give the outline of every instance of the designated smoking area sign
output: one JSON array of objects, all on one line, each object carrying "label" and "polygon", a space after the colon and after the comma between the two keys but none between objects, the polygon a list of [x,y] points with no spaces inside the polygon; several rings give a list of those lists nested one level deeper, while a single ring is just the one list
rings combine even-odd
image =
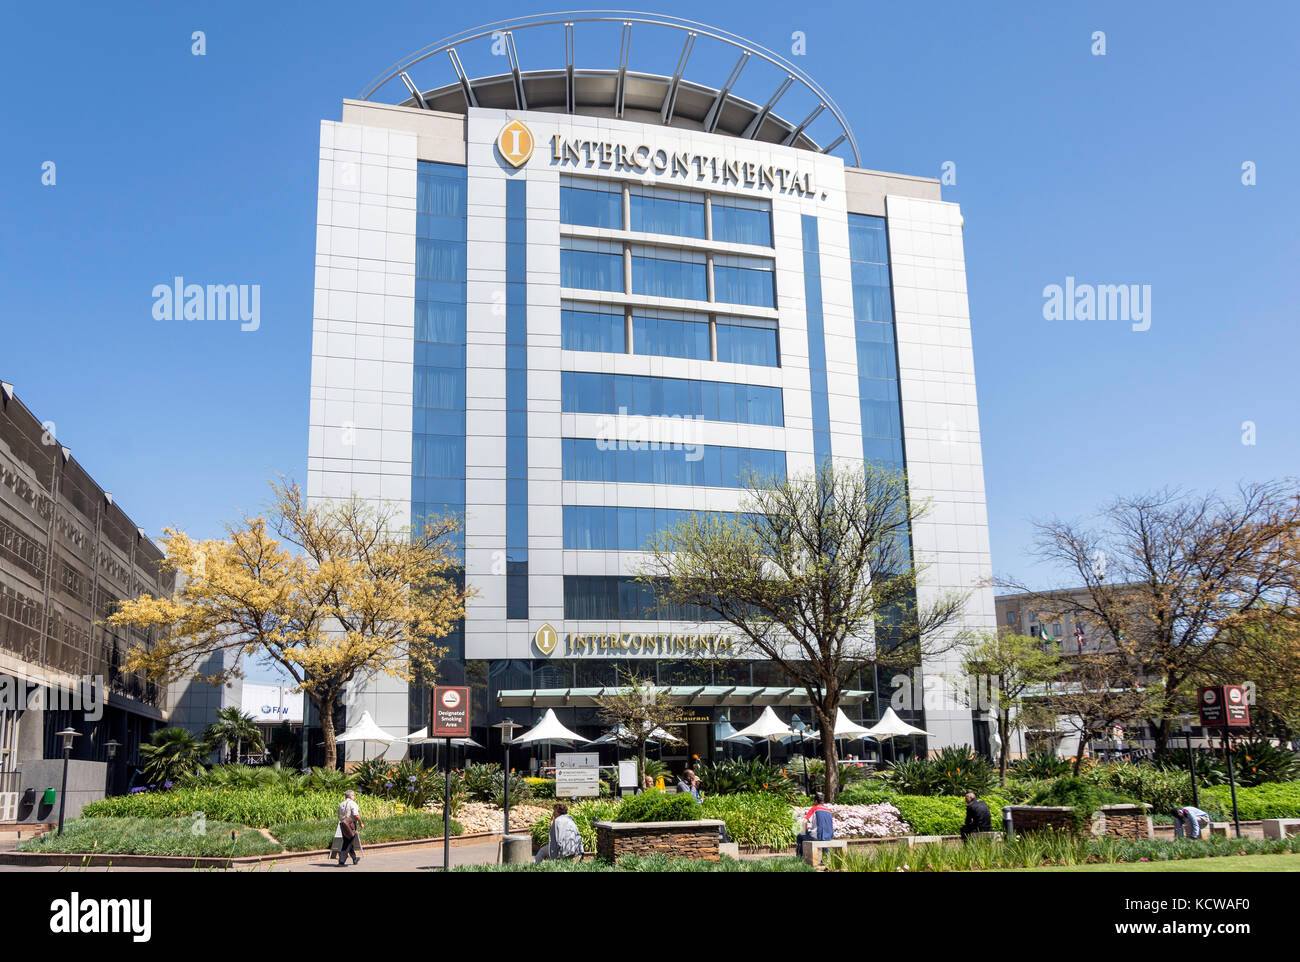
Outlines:
[{"label": "designated smoking area sign", "polygon": [[556,798],[567,798],[599,797],[600,780],[599,775],[599,757],[597,753],[557,753],[555,757],[556,765]]},{"label": "designated smoking area sign", "polygon": [[429,736],[435,738],[470,738],[469,691],[467,687],[436,686],[433,691],[433,714]]},{"label": "designated smoking area sign", "polygon": [[1246,727],[1250,725],[1249,707],[1243,688],[1235,685],[1204,686],[1197,690],[1201,725],[1208,728],[1225,728]]}]

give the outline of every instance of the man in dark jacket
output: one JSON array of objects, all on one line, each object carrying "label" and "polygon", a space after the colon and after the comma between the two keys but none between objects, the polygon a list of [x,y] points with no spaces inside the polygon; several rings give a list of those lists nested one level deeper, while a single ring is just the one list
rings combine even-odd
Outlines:
[{"label": "man in dark jacket", "polygon": [[974,793],[967,792],[965,796],[967,811],[966,818],[961,830],[961,835],[964,840],[973,833],[991,832],[991,815],[988,805],[976,797]]}]

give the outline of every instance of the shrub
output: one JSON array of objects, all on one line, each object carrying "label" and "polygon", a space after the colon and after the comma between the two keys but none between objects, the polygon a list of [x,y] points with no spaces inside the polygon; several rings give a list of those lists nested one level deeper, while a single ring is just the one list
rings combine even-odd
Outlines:
[{"label": "shrub", "polygon": [[1052,779],[1068,774],[1071,769],[1070,763],[1051,751],[1038,751],[1030,753],[1023,758],[1012,761],[1009,768],[1018,778],[1039,780]]},{"label": "shrub", "polygon": [[[1282,783],[1272,783],[1249,787],[1239,787],[1237,791],[1238,811],[1241,819],[1250,821],[1277,818],[1300,818],[1300,780]],[[1231,819],[1232,809],[1230,790],[1226,785],[1200,789],[1200,806],[1212,815],[1217,822]]]},{"label": "shrub", "polygon": [[[165,792],[148,792],[102,799],[84,806],[81,817],[86,819],[118,817],[165,818],[188,817],[201,811],[209,821],[227,821],[258,828],[299,821],[336,818],[341,795],[313,791],[293,794],[277,789],[236,790],[204,788],[180,788]],[[396,803],[361,794],[357,799],[364,820],[395,814]]]},{"label": "shrub", "polygon": [[695,820],[701,817],[701,806],[691,794],[652,790],[625,798],[619,806],[615,821],[626,822],[670,822]]},{"label": "shrub", "polygon": [[1096,810],[1103,805],[1126,801],[1114,792],[1104,789],[1081,777],[1065,776],[1050,783],[1034,795],[1029,804],[1047,806],[1073,806],[1074,832],[1081,833],[1086,831]]},{"label": "shrub", "polygon": [[[470,764],[465,769],[463,775],[464,794],[469,801],[488,802],[502,808],[504,801],[505,778],[500,765],[489,763]],[[527,780],[519,773],[512,770],[509,775],[510,779],[510,793],[512,802],[521,802],[530,797],[530,787]]]},{"label": "shrub", "polygon": [[555,798],[555,779],[532,777],[525,777],[525,781],[529,788],[530,797],[534,799],[542,799],[549,800]]},{"label": "shrub", "polygon": [[909,834],[910,827],[901,819],[899,811],[894,805],[885,802],[872,805],[827,805],[832,814],[835,837],[885,837]]},{"label": "shrub", "polygon": [[935,758],[929,760],[936,773],[936,783],[941,794],[961,796],[969,791],[981,796],[991,788],[995,780],[995,772],[991,763],[984,757],[976,754],[970,746],[945,747]]},{"label": "shrub", "polygon": [[729,838],[737,844],[749,846],[766,846],[778,849],[790,848],[795,841],[794,814],[789,804],[783,799],[769,793],[744,793],[740,794],[707,796],[700,808],[701,818],[720,819],[726,824]]},{"label": "shrub", "polygon": [[[573,818],[582,838],[584,851],[592,852],[596,851],[596,842],[595,821],[615,821],[620,805],[618,801],[602,800],[585,800],[569,807],[569,815]],[[550,816],[542,816],[534,822],[530,830],[536,849],[546,845],[549,838]]]},{"label": "shrub", "polygon": [[[1235,744],[1233,748],[1234,775],[1239,786],[1251,787],[1264,784],[1288,782],[1300,779],[1300,756],[1263,739]],[[1228,785],[1227,764],[1221,751],[1196,751],[1195,755],[1198,785]],[[1166,770],[1174,769],[1189,772],[1188,752],[1184,749],[1177,749],[1155,759],[1155,765]]]},{"label": "shrub", "polygon": [[896,793],[883,782],[876,779],[857,781],[841,792],[837,800],[840,805],[871,805],[890,800]]},{"label": "shrub", "polygon": [[701,790],[707,795],[719,795],[766,792],[792,801],[799,786],[799,776],[755,758],[731,760],[703,764],[694,769],[701,780]]},{"label": "shrub", "polygon": [[[889,801],[898,810],[901,818],[910,825],[913,835],[954,835],[959,833],[966,817],[965,799],[951,796],[929,796],[898,795],[889,797]],[[989,807],[992,827],[997,830],[1001,822],[1001,810],[1007,803],[1005,799],[991,794],[980,797]]]},{"label": "shrub", "polygon": [[1191,802],[1191,779],[1187,772],[1124,761],[1110,764],[1098,764],[1086,774],[1085,780],[1137,802],[1144,802],[1152,805],[1154,812],[1169,813]]},{"label": "shrub", "polygon": [[909,759],[891,763],[883,774],[884,779],[891,789],[899,793],[920,796],[939,795],[939,776],[937,770],[927,759]]}]

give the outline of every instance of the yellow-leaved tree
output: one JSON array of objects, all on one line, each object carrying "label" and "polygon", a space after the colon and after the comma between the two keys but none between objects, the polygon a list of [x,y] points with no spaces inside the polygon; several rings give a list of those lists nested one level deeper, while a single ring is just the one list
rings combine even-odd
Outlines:
[{"label": "yellow-leaved tree", "polygon": [[223,669],[199,676],[215,683],[241,676],[245,660],[269,659],[282,667],[318,709],[323,731],[327,768],[338,761],[333,712],[353,679],[380,672],[409,681],[432,679],[445,649],[437,644],[464,617],[465,601],[475,592],[464,584],[456,537],[461,522],[453,516],[433,520],[416,530],[396,524],[396,508],[352,498],[308,503],[296,483],[272,483],[273,497],[265,516],[247,517],[226,527],[226,538],[199,541],[173,528],[164,529],[165,564],[178,572],[176,591],[169,597],[142,596],[124,601],[108,621],[154,629],[155,644],[131,650],[127,665],[162,683],[196,674],[215,654],[233,652],[236,657],[223,659]]}]

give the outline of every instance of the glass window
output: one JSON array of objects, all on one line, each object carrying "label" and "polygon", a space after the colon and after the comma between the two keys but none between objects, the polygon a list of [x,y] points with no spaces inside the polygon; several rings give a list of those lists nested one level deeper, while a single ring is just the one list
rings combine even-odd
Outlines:
[{"label": "glass window", "polygon": [[561,248],[561,287],[620,292],[624,291],[623,276],[623,259],[621,254],[584,250]]},{"label": "glass window", "polygon": [[703,201],[642,194],[633,189],[630,199],[631,230],[651,233],[700,238],[705,238],[705,210]]},{"label": "glass window", "polygon": [[[683,445],[678,449],[642,450],[620,449],[614,442],[567,438],[562,443],[562,480],[734,487],[744,486],[745,472],[750,471],[765,478],[782,479],[785,474],[785,455],[783,451],[704,445]],[[733,473],[730,468],[733,451],[737,468]]]},{"label": "glass window", "polygon": [[717,361],[777,367],[779,363],[778,337],[776,329],[727,323],[719,321],[717,325]]},{"label": "glass window", "polygon": [[770,268],[730,266],[715,263],[714,270],[715,300],[719,302],[769,307],[775,307],[774,271]]},{"label": "glass window", "polygon": [[562,223],[572,225],[616,229],[622,229],[622,203],[621,192],[616,192],[582,188],[562,183],[560,190],[560,214]]},{"label": "glass window", "polygon": [[713,239],[725,242],[758,245],[772,247],[770,205],[764,203],[762,207],[751,207],[738,200],[714,196],[712,203]]},{"label": "glass window", "polygon": [[625,321],[623,312],[609,312],[586,308],[563,308],[561,315],[561,345],[563,349],[612,353],[625,353]]},{"label": "glass window", "polygon": [[647,315],[634,314],[632,319],[633,325],[633,346],[635,354],[710,360],[708,323],[704,321],[694,321]]},{"label": "glass window", "polygon": [[655,296],[704,301],[707,297],[706,266],[702,255],[697,259],[682,260],[657,257],[646,254],[633,254],[632,259],[632,293]]}]

